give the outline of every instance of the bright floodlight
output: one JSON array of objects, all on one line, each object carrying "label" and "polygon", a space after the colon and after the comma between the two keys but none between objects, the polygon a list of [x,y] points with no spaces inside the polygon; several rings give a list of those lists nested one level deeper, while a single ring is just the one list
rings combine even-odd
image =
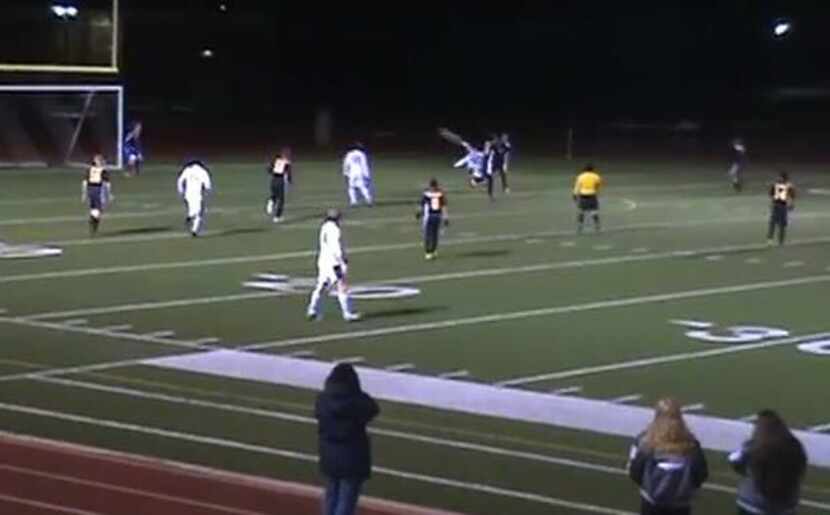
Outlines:
[{"label": "bright floodlight", "polygon": [[775,23],[773,30],[775,37],[782,37],[786,35],[791,31],[792,27],[791,22],[784,20],[780,20]]},{"label": "bright floodlight", "polygon": [[205,59],[209,59],[213,57],[214,56],[214,52],[209,48],[204,48],[201,53],[201,57]]},{"label": "bright floodlight", "polygon": [[73,18],[77,17],[79,12],[77,8],[71,5],[57,4],[53,4],[51,7],[51,11],[58,17],[64,19]]},{"label": "bright floodlight", "polygon": [[227,5],[224,3],[220,3],[219,8],[219,10],[223,12],[227,11]]}]

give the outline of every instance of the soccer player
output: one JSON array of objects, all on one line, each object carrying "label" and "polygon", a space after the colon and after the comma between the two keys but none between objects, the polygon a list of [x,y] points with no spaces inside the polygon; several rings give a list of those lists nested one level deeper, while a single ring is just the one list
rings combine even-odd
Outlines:
[{"label": "soccer player", "polygon": [[140,140],[143,128],[142,123],[137,122],[132,125],[131,129],[127,134],[124,140],[123,149],[124,159],[126,166],[125,174],[128,176],[136,176],[140,174],[141,168],[144,158],[142,153]]},{"label": "soccer player", "polygon": [[468,142],[464,141],[460,144],[468,153],[459,160],[454,163],[453,168],[465,168],[470,176],[469,182],[471,187],[475,187],[485,181],[485,153],[469,144]]},{"label": "soccer player", "polygon": [[361,197],[368,206],[372,206],[373,202],[371,170],[369,166],[368,159],[365,149],[362,144],[358,142],[349,149],[343,159],[342,173],[345,178],[350,205],[354,207],[358,205]]},{"label": "soccer player", "polygon": [[734,139],[732,142],[732,147],[733,155],[732,164],[728,172],[728,175],[734,191],[738,193],[742,191],[743,183],[743,171],[746,165],[746,158],[747,150],[745,145],[741,139]]},{"label": "soccer player", "polygon": [[318,276],[316,285],[310,296],[307,312],[307,318],[312,321],[320,319],[319,305],[323,294],[335,287],[343,318],[347,322],[359,320],[362,315],[352,311],[349,290],[347,282],[347,258],[342,245],[340,224],[341,214],[337,209],[329,209],[319,231],[317,262]]},{"label": "soccer player", "polygon": [[599,232],[600,228],[599,205],[598,195],[603,182],[600,175],[596,172],[592,164],[589,163],[577,177],[573,190],[573,198],[577,205],[578,210],[577,223],[577,233],[582,233],[586,215],[592,216],[595,231]]},{"label": "soccer player", "polygon": [[439,239],[441,225],[448,226],[449,222],[447,210],[447,200],[444,192],[439,185],[437,179],[432,178],[429,184],[429,188],[424,191],[421,198],[419,211],[416,214],[416,219],[422,219],[424,234],[425,258],[430,261],[435,258]]},{"label": "soccer player", "polygon": [[768,245],[772,245],[774,241],[773,239],[777,228],[778,232],[778,244],[783,245],[785,240],[789,211],[794,210],[794,203],[796,194],[795,189],[789,180],[788,173],[782,172],[778,180],[769,187],[769,195],[771,199],[771,210],[767,235]]},{"label": "soccer player", "polygon": [[267,171],[271,177],[270,192],[270,196],[266,205],[266,212],[269,216],[273,216],[273,223],[280,223],[283,219],[283,214],[285,199],[285,194],[286,184],[291,184],[292,180],[292,170],[291,153],[289,147],[284,147],[268,168]]},{"label": "soccer player", "polygon": [[177,191],[186,203],[187,211],[186,226],[193,237],[198,237],[205,211],[204,204],[205,196],[212,191],[213,185],[209,171],[203,163],[197,160],[193,160],[186,163],[178,176],[177,185]]},{"label": "soccer player", "polygon": [[87,170],[82,181],[82,202],[88,202],[89,208],[89,225],[90,235],[93,236],[97,233],[104,207],[112,200],[110,177],[109,171],[106,169],[104,157],[100,154],[96,154],[93,158],[91,165]]},{"label": "soccer player", "polygon": [[497,136],[493,136],[489,144],[489,151],[486,157],[486,165],[487,169],[486,174],[488,178],[488,193],[492,199],[494,175],[498,173],[501,179],[502,191],[509,194],[510,190],[507,180],[507,172],[509,161],[509,154],[512,148],[510,143],[508,134],[504,133]]}]

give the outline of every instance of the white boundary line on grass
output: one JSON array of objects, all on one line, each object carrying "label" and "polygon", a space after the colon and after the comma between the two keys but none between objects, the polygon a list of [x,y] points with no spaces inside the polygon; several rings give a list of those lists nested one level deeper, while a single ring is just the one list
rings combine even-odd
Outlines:
[{"label": "white boundary line on grass", "polygon": [[95,512],[67,507],[19,497],[5,494],[0,494],[0,501],[4,501],[15,504],[61,513],[72,515],[106,515],[99,512]]},{"label": "white boundary line on grass", "polygon": [[[42,417],[163,438],[231,449],[310,463],[316,463],[318,459],[315,455],[216,437],[212,437],[177,431],[62,412],[0,402],[0,410],[27,415]],[[572,501],[478,483],[414,473],[380,466],[375,466],[372,471],[377,474],[429,484],[449,487],[538,503],[546,505],[572,509],[593,513],[613,515],[637,515],[632,512]]]},{"label": "white boundary line on grass", "polygon": [[[509,312],[502,312],[485,315],[363,330],[290,338],[249,344],[237,348],[244,350],[255,350],[274,349],[380,336],[452,328],[456,327],[572,313],[610,308],[623,307],[725,294],[746,292],[790,286],[830,282],[830,274],[825,274],[782,280],[761,282],[736,285],[621,298],[578,304]],[[750,347],[745,345],[740,348]]]},{"label": "white boundary line on grass", "polygon": [[[618,264],[678,258],[688,258],[707,254],[713,251],[728,252],[762,249],[767,245],[739,245],[700,249],[659,252],[647,254],[629,254],[591,259],[544,263],[523,266],[495,268],[376,280],[370,282],[374,284],[420,284],[441,281],[507,275],[517,273],[526,273],[593,266]],[[257,292],[192,298],[167,301],[134,303],[121,305],[85,308],[61,311],[36,313],[20,316],[27,319],[35,320],[118,313],[132,311],[158,309],[223,302],[275,297],[282,294],[278,292]],[[813,240],[802,240],[802,243],[813,242],[830,242],[830,238],[820,238]]]},{"label": "white boundary line on grass", "polygon": [[[221,403],[176,395],[165,394],[130,388],[59,378],[39,378],[38,381],[74,388],[86,389],[144,399],[198,407],[310,425],[316,425],[317,421],[312,417],[272,410]],[[617,475],[627,475],[627,471],[622,467],[616,467],[538,453],[522,451],[465,441],[423,435],[416,433],[370,427],[369,432],[374,435],[439,446],[531,461]],[[735,487],[711,483],[705,483],[704,488],[714,491],[734,494]],[[830,505],[802,499],[802,505],[820,508],[830,511]]]}]

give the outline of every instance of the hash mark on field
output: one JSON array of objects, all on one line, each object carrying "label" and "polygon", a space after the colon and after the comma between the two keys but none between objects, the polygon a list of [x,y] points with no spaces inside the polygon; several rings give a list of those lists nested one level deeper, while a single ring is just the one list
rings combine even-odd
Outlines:
[{"label": "hash mark on field", "polygon": [[72,319],[61,322],[63,325],[72,326],[87,325],[88,321],[87,319]]},{"label": "hash mark on field", "polygon": [[367,360],[361,356],[354,356],[350,357],[339,359],[332,361],[336,364],[352,364],[363,363]]},{"label": "hash mark on field", "polygon": [[712,255],[710,256],[706,256],[704,260],[712,262],[718,261],[722,261],[725,257],[721,255]]},{"label": "hash mark on field", "polygon": [[410,363],[401,363],[385,367],[386,370],[391,371],[403,372],[413,370],[416,368],[414,364]]},{"label": "hash mark on field", "polygon": [[458,379],[468,377],[470,376],[470,372],[466,369],[457,370],[438,374],[437,378],[438,377],[444,379]]},{"label": "hash mark on field", "polygon": [[525,239],[525,243],[530,244],[539,244],[543,243],[543,240],[541,239],[535,238],[531,238],[526,240]]},{"label": "hash mark on field", "polygon": [[207,337],[203,338],[197,339],[192,342],[195,345],[201,346],[206,345],[210,345],[220,343],[220,339],[216,337]]},{"label": "hash mark on field", "polygon": [[631,250],[632,253],[645,253],[649,252],[650,249],[646,247],[639,247]]},{"label": "hash mark on field", "polygon": [[705,329],[710,328],[714,325],[712,323],[692,320],[677,319],[673,319],[669,321],[672,324],[679,325],[685,327],[699,329]]},{"label": "hash mark on field", "polygon": [[697,412],[702,411],[706,408],[704,403],[694,403],[696,404],[691,404],[683,406],[681,409],[684,412]]},{"label": "hash mark on field", "polygon": [[115,325],[107,326],[100,328],[103,332],[104,331],[112,333],[115,333],[132,330],[132,324],[121,324],[119,325]]},{"label": "hash mark on field", "polygon": [[613,249],[613,245],[605,244],[601,244],[603,245],[597,245],[593,246],[593,250],[600,251],[607,251]]},{"label": "hash mark on field", "polygon": [[824,424],[822,425],[813,426],[808,428],[807,427],[807,431],[816,432],[825,432],[830,431],[830,424]]},{"label": "hash mark on field", "polygon": [[144,334],[146,335],[144,336],[159,338],[166,338],[171,337],[175,335],[175,331],[171,330],[160,330],[162,331],[157,331]]},{"label": "hash mark on field", "polygon": [[759,264],[763,263],[763,260],[761,258],[753,257],[754,258],[749,258],[745,260],[745,263],[748,264]]},{"label": "hash mark on field", "polygon": [[307,358],[314,357],[317,353],[312,350],[301,350],[292,352],[286,354],[286,356],[300,358]]},{"label": "hash mark on field", "polygon": [[583,386],[571,386],[569,387],[565,387],[556,389],[549,392],[554,395],[562,395],[577,394],[583,391]]},{"label": "hash mark on field", "polygon": [[618,404],[625,404],[634,402],[642,399],[642,394],[632,394],[609,399],[608,398],[607,402]]},{"label": "hash mark on field", "polygon": [[787,262],[782,265],[783,268],[795,268],[805,266],[805,262],[801,261],[789,261],[791,262]]},{"label": "hash mark on field", "polygon": [[572,241],[564,241],[560,243],[561,248],[562,247],[574,247],[576,246],[576,242]]}]

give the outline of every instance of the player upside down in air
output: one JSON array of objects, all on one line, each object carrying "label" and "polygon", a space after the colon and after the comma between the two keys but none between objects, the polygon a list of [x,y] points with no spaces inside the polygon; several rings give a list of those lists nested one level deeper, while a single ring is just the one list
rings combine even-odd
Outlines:
[{"label": "player upside down in air", "polygon": [[283,219],[283,213],[285,201],[285,196],[286,186],[292,183],[292,170],[291,153],[289,147],[284,147],[279,154],[268,167],[267,172],[271,176],[270,191],[270,196],[266,205],[266,212],[269,216],[273,216],[273,223],[280,223]]},{"label": "player upside down in air", "polygon": [[93,158],[91,166],[87,170],[82,181],[82,202],[88,202],[89,208],[89,225],[90,235],[93,236],[97,233],[104,208],[112,201],[113,197],[111,191],[110,175],[105,166],[105,160],[101,154],[96,154]]},{"label": "player upside down in air", "polygon": [[424,235],[425,259],[430,260],[435,259],[438,245],[441,226],[448,226],[449,222],[447,210],[447,200],[444,192],[439,185],[437,179],[432,178],[429,184],[429,188],[423,192],[420,202],[420,209],[416,213],[416,219],[422,219]]},{"label": "player upside down in air", "polygon": [[778,180],[770,186],[769,193],[771,200],[771,209],[767,235],[768,245],[773,245],[775,234],[777,228],[778,236],[778,244],[783,245],[785,241],[788,224],[789,212],[794,209],[794,205],[796,193],[795,189],[789,179],[788,173],[782,172]]},{"label": "player upside down in air", "polygon": [[600,232],[599,202],[598,195],[603,182],[600,175],[596,172],[592,164],[589,163],[577,177],[574,185],[572,197],[577,206],[578,211],[577,220],[577,233],[582,233],[586,215],[591,217],[593,222],[595,231]]}]

